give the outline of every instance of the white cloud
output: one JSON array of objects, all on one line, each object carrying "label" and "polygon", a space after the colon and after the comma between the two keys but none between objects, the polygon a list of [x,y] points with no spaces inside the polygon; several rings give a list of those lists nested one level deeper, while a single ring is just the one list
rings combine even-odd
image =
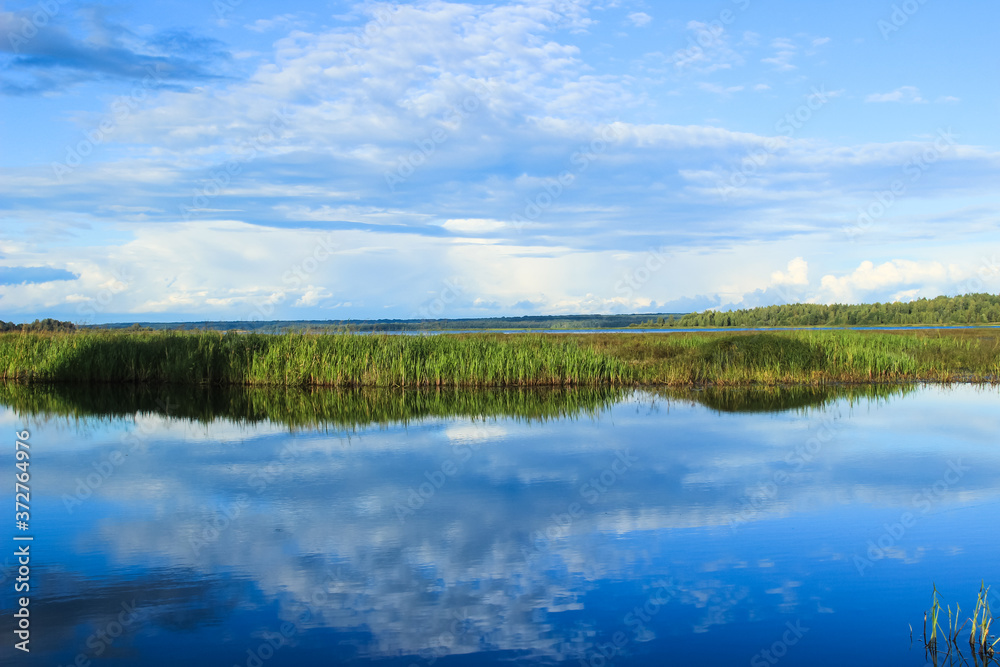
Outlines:
[{"label": "white cloud", "polygon": [[302,295],[302,296],[293,303],[293,307],[311,307],[319,305],[321,301],[331,298],[333,294],[324,288],[308,285]]},{"label": "white cloud", "polygon": [[261,33],[277,30],[289,30],[293,28],[302,28],[307,26],[308,22],[301,19],[298,15],[290,13],[276,16],[270,19],[258,19],[252,23],[243,26],[250,31]]},{"label": "white cloud", "polygon": [[744,58],[731,46],[729,37],[724,28],[697,21],[691,21],[685,26],[689,36],[689,46],[674,52],[667,60],[680,72],[693,71],[701,73],[707,73],[743,64]]},{"label": "white cloud", "polygon": [[943,290],[947,285],[955,283],[966,277],[968,273],[953,266],[948,266],[936,261],[914,261],[897,259],[877,265],[870,261],[863,261],[852,273],[838,277],[832,274],[826,275],[821,279],[821,287],[826,301],[847,302],[856,302],[875,292],[905,293],[909,298],[913,298],[918,292],[914,291],[901,292],[902,288],[918,285],[936,287]]},{"label": "white cloud", "polygon": [[[770,299],[780,286],[805,299],[902,294],[949,286],[929,273],[922,281],[867,290],[841,272],[872,256],[865,247],[840,245],[830,261],[830,243],[843,241],[842,222],[870,203],[873,187],[887,187],[933,140],[851,143],[825,138],[819,124],[789,138],[768,122],[804,108],[800,90],[788,85],[801,79],[767,74],[771,66],[789,72],[826,38],[765,39],[750,32],[730,34],[707,23],[688,23],[689,46],[669,56],[650,54],[642,65],[658,60],[657,87],[603,65],[575,44],[566,32],[593,28],[585,1],[536,0],[514,4],[430,3],[362,6],[374,14],[367,26],[327,28],[316,21],[277,40],[246,78],[213,81],[194,91],[157,90],[118,123],[111,138],[59,183],[45,162],[0,168],[4,223],[28,231],[10,236],[20,248],[8,252],[81,275],[65,284],[0,286],[4,306],[15,313],[95,302],[111,276],[104,266],[130,266],[135,274],[128,291],[114,295],[113,312],[241,316],[266,299],[279,299],[281,308],[319,308],[348,301],[367,317],[391,307],[395,316],[408,316],[451,275],[468,279],[469,298],[449,304],[449,314],[472,316],[506,311],[616,311],[676,303],[728,304],[756,291]],[[981,242],[996,242],[994,188],[1000,156],[987,146],[956,145],[892,210],[902,236],[940,239],[941,220],[970,256]],[[691,254],[683,274],[665,271],[627,297],[614,289],[638,247],[670,243]],[[335,260],[291,286],[282,277],[314,247],[316,235],[330,232],[341,246]],[[759,127],[757,132],[730,130],[733,104],[690,105],[691,98],[771,90],[767,95],[740,96],[739,127]],[[703,75],[771,55],[766,65],[752,62],[744,83]],[[922,100],[916,88],[904,87],[870,101]],[[281,108],[290,119],[266,140],[253,143]],[[546,204],[517,231],[511,218],[542,199]],[[829,289],[808,290],[807,269],[830,278]],[[215,181],[233,158],[240,169],[221,185]],[[735,176],[747,179],[724,199],[719,190]],[[278,30],[288,15],[250,25]],[[704,262],[725,264],[731,275],[704,271]],[[916,242],[898,255],[921,262]],[[810,257],[783,270],[773,270],[790,257]],[[385,176],[403,174],[392,190]],[[558,178],[567,171],[574,177],[570,186]]]},{"label": "white cloud", "polygon": [[787,273],[776,271],[772,273],[771,280],[773,285],[806,285],[809,283],[808,278],[808,263],[801,257],[797,257],[788,263],[787,268]]},{"label": "white cloud", "polygon": [[504,221],[488,219],[450,219],[441,225],[444,228],[457,233],[474,234],[487,233],[499,231],[510,227],[510,223]]},{"label": "white cloud", "polygon": [[916,104],[926,103],[927,100],[921,97],[918,88],[911,86],[902,86],[888,93],[877,93],[868,95],[864,100],[869,103],[885,103],[890,102]]},{"label": "white cloud", "polygon": [[633,12],[628,15],[628,19],[635,27],[642,27],[648,25],[653,20],[651,16],[643,12]]},{"label": "white cloud", "polygon": [[891,300],[893,302],[908,302],[917,298],[920,292],[920,288],[915,288],[917,289],[902,290],[892,295]]},{"label": "white cloud", "polygon": [[771,47],[775,50],[775,54],[770,57],[762,59],[761,62],[772,65],[777,71],[788,71],[795,70],[796,66],[791,64],[791,60],[796,56],[797,48],[791,39],[783,38],[777,38],[771,41]]},{"label": "white cloud", "polygon": [[700,82],[696,85],[703,91],[721,95],[727,95],[744,90],[744,86],[741,85],[725,87],[716,84],[704,82]]}]

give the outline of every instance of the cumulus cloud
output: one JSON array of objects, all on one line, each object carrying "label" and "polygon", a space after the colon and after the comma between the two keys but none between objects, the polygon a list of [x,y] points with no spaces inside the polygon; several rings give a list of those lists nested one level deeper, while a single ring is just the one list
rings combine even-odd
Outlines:
[{"label": "cumulus cloud", "polygon": [[651,16],[643,12],[634,12],[627,15],[628,20],[636,27],[642,27],[648,25],[653,19]]},{"label": "cumulus cloud", "polygon": [[324,288],[312,285],[308,285],[305,289],[300,297],[293,303],[293,307],[311,307],[319,305],[323,301],[332,297],[334,295]]},{"label": "cumulus cloud", "polygon": [[[350,302],[356,316],[418,316],[417,307],[457,275],[469,293],[450,302],[446,317],[521,312],[631,312],[693,304],[720,306],[756,296],[760,300],[844,298],[868,294],[840,274],[873,255],[862,245],[842,245],[844,220],[872,202],[873,183],[888,186],[931,144],[918,138],[854,143],[823,137],[818,123],[790,136],[765,120],[828,113],[811,107],[805,90],[790,95],[773,68],[805,67],[822,38],[775,39],[695,21],[686,24],[687,48],[643,59],[643,67],[660,62],[656,87],[609,67],[573,40],[574,31],[595,29],[587,2],[535,1],[499,5],[444,2],[364,5],[332,27],[310,20],[246,61],[242,78],[215,78],[229,48],[187,32],[125,34],[106,18],[71,32],[79,42],[92,25],[105,26],[99,40],[64,48],[125,50],[101,65],[82,58],[79,68],[113,80],[110,68],[142,58],[189,63],[202,77],[197,93],[175,88],[184,83],[176,77],[120,118],[107,112],[77,114],[69,146],[88,148],[82,165],[57,175],[47,160],[0,167],[3,229],[19,242],[11,264],[51,267],[70,279],[0,285],[0,298],[10,312],[75,311],[108,296],[114,269],[128,266],[134,276],[98,315],[153,312],[164,318],[225,316],[235,320],[273,302],[275,314],[296,315]],[[946,220],[956,263],[996,238],[992,200],[1000,158],[992,148],[955,144],[893,207],[910,239],[937,239]],[[675,247],[677,264],[626,290],[645,248]],[[735,96],[752,89],[767,95],[739,95],[750,111],[734,130],[719,99],[704,117],[684,116],[684,107],[703,107],[708,95]],[[330,233],[339,250],[309,275],[288,274]],[[294,26],[287,14],[244,25],[277,32]],[[115,124],[94,147],[88,138],[108,115]],[[920,262],[924,242],[914,241],[897,256]],[[808,272],[833,276],[830,290],[807,284]],[[730,70],[743,66],[757,70],[735,81]],[[919,288],[916,282],[892,288],[889,296]],[[679,85],[656,100],[662,81]],[[65,145],[55,145],[55,159],[67,162]],[[919,290],[941,286],[928,275]],[[804,260],[775,272],[792,257]]]},{"label": "cumulus cloud", "polygon": [[[903,289],[918,284],[937,287],[943,291],[947,284],[959,281],[967,277],[967,273],[955,266],[947,266],[937,261],[927,261],[893,260],[877,265],[870,261],[863,261],[853,272],[839,277],[832,274],[824,275],[821,280],[821,287],[827,300],[838,302],[855,302],[865,298],[874,293],[898,292]],[[917,293],[911,291],[908,296],[912,298]]]},{"label": "cumulus cloud", "polygon": [[808,276],[808,264],[803,258],[797,257],[789,262],[787,266],[787,272],[775,271],[771,277],[771,282],[776,285],[806,285],[809,283]]}]

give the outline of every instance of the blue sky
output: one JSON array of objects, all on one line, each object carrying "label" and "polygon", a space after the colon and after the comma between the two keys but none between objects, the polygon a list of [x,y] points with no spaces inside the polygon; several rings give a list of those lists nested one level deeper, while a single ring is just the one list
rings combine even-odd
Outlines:
[{"label": "blue sky", "polygon": [[82,322],[203,319],[239,320],[456,317],[594,312],[664,312],[807,301],[824,303],[906,299],[1000,289],[998,206],[1000,81],[995,34],[1000,7],[988,2],[846,2],[822,6],[784,1],[673,2],[540,0],[512,3],[364,3],[232,0],[94,4],[52,0],[40,3],[6,2],[0,13],[0,320],[57,317]]}]

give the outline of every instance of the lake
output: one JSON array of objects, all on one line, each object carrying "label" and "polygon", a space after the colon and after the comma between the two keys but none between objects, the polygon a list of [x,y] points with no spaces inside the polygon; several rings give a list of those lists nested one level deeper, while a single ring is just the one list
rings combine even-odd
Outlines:
[{"label": "lake", "polygon": [[944,602],[971,612],[982,580],[1000,585],[998,514],[1000,507],[1000,389],[967,385],[783,391],[642,391],[607,389],[472,392],[314,391],[24,387],[6,386],[0,392],[0,423],[9,436],[7,472],[13,476],[15,432],[30,433],[31,530],[18,532],[9,518],[7,544],[0,559],[5,620],[13,613],[17,561],[12,537],[30,535],[30,657],[14,649],[9,620],[0,656],[4,664],[213,665],[549,665],[925,665],[921,627],[935,584]]}]

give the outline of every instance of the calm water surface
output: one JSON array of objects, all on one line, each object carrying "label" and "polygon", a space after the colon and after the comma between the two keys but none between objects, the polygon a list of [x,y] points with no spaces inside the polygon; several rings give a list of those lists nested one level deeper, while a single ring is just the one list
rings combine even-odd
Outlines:
[{"label": "calm water surface", "polygon": [[0,399],[0,423],[12,443],[15,430],[31,433],[31,657],[12,649],[13,530],[2,553],[3,664],[216,665],[464,665],[569,663],[575,665],[924,665],[919,635],[934,583],[948,601],[971,610],[981,579],[999,585],[1000,395],[996,387],[910,388],[875,395],[601,392],[454,394],[283,394],[42,390],[6,389]]}]

